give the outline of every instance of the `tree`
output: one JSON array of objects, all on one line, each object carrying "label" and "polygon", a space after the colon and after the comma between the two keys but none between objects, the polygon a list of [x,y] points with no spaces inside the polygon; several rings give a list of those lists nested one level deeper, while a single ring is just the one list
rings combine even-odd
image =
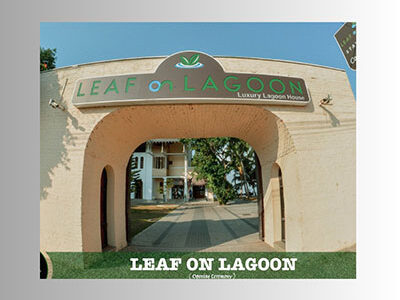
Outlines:
[{"label": "tree", "polygon": [[168,200],[169,191],[171,190],[174,185],[174,180],[168,177],[164,185],[159,188],[159,193],[162,194],[163,194],[164,201]]},{"label": "tree", "polygon": [[138,160],[131,157],[129,161],[128,172],[129,172],[128,175],[130,193],[136,193],[137,189],[137,185],[138,181],[140,178],[140,170],[137,168]]},{"label": "tree", "polygon": [[234,179],[236,189],[240,189],[242,195],[245,194],[248,199],[250,197],[249,186],[251,186],[253,190],[255,190],[256,184],[256,178],[255,173],[256,169],[256,165],[254,149],[245,142],[239,139],[235,138],[230,138],[228,142],[227,150],[228,148],[231,161],[234,166],[235,170]]},{"label": "tree", "polygon": [[[193,150],[194,154],[192,164],[198,179],[205,179],[207,188],[211,190],[215,195],[220,204],[226,204],[229,200],[233,200],[238,197],[238,190],[242,189],[245,194],[249,197],[249,185],[253,184],[252,174],[255,172],[255,163],[254,150],[245,142],[236,138],[224,137],[219,138],[214,138],[186,139],[180,140]],[[234,173],[233,184],[228,179],[228,175]]]},{"label": "tree", "polygon": [[53,69],[57,66],[55,64],[56,60],[56,48],[52,49],[48,48],[46,49],[42,47],[40,47],[40,71],[48,70]]}]

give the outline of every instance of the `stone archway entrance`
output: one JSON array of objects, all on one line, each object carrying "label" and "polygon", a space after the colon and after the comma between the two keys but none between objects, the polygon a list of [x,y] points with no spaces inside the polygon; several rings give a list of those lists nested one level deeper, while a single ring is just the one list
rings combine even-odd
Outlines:
[{"label": "stone archway entrance", "polygon": [[[120,108],[103,118],[94,129],[86,148],[83,177],[83,193],[88,197],[82,200],[87,213],[95,210],[96,203],[88,200],[95,195],[90,183],[91,178],[95,176],[97,168],[105,163],[110,165],[113,169],[116,176],[113,199],[114,220],[109,225],[115,237],[121,237],[112,246],[120,248],[126,245],[126,226],[123,217],[121,222],[120,216],[125,216],[125,180],[126,168],[132,149],[148,139],[161,138],[177,138],[231,136],[246,140],[258,153],[264,188],[268,186],[270,166],[281,156],[289,157],[294,155],[294,149],[284,125],[275,115],[261,107],[237,105],[213,105],[176,105],[142,106]],[[90,248],[98,250],[95,225],[83,219],[83,239]],[[260,217],[260,227],[266,232],[264,216]],[[261,202],[259,213],[263,215],[264,202]],[[290,162],[287,167],[294,169]],[[279,143],[285,139],[286,144]],[[92,217],[88,214],[88,219]]]},{"label": "stone archway entrance", "polygon": [[[199,52],[200,58],[191,52],[189,64],[178,70],[179,54],[166,58],[126,59],[63,68],[41,73],[41,165],[40,238],[41,248],[47,251],[102,251],[100,220],[101,173],[107,165],[107,183],[107,239],[110,246],[120,249],[127,245],[125,222],[125,182],[128,160],[132,150],[147,140],[161,138],[187,138],[229,136],[244,140],[254,148],[258,155],[263,186],[262,205],[259,212],[266,243],[272,246],[283,237],[273,230],[277,227],[274,217],[274,192],[271,171],[274,164],[279,165],[282,175],[285,227],[285,251],[334,251],[354,246],[356,237],[355,157],[356,153],[355,132],[355,102],[345,71],[337,69],[294,62],[247,58],[211,57]],[[54,109],[48,105],[50,98],[61,104],[66,110]],[[327,106],[321,107],[319,102],[330,94],[333,101]],[[194,69],[201,63],[205,67]]]}]

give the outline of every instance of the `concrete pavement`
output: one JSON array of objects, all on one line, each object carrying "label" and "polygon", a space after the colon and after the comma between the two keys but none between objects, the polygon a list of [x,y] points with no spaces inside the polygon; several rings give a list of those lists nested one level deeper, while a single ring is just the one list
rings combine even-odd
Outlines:
[{"label": "concrete pavement", "polygon": [[258,226],[257,203],[253,202],[245,202],[222,206],[217,204],[204,201],[199,202],[190,202],[184,204],[143,231],[134,237],[131,242],[128,250],[135,251],[166,251],[171,252],[175,251],[242,252],[267,252],[274,251],[274,249],[258,239]]}]

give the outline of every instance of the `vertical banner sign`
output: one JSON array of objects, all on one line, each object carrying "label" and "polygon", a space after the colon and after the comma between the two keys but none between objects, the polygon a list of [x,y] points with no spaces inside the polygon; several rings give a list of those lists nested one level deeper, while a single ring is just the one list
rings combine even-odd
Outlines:
[{"label": "vertical banner sign", "polygon": [[335,38],[346,60],[348,65],[352,70],[356,70],[356,22],[346,22],[335,34]]}]

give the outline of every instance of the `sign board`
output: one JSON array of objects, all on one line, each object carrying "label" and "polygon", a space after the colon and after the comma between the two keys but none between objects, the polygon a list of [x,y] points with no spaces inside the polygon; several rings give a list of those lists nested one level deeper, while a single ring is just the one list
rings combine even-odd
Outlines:
[{"label": "sign board", "polygon": [[352,70],[356,70],[356,22],[346,22],[335,34],[335,38],[346,60],[348,65]]},{"label": "sign board", "polygon": [[78,107],[113,106],[123,105],[171,103],[175,104],[186,103],[225,103],[299,105],[306,105],[310,100],[305,82],[302,78],[258,74],[236,73],[225,73],[221,65],[212,57],[204,53],[191,51],[185,51],[167,57],[158,67],[155,73],[149,74],[134,74],[102,77],[81,79],[76,82],[72,103]]}]

